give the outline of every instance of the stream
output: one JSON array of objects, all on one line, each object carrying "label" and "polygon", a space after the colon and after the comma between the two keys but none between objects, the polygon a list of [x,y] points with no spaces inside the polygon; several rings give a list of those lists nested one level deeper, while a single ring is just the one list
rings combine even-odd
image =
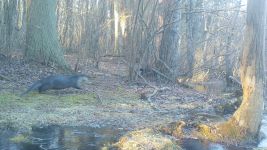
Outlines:
[{"label": "stream", "polygon": [[19,134],[13,133],[10,131],[6,131],[1,134],[0,141],[0,149],[3,150],[63,150],[67,149],[72,150],[96,150],[100,149],[106,145],[116,142],[121,135],[124,132],[118,129],[106,128],[81,127],[67,127],[51,126],[46,127],[36,127],[32,129],[32,133],[27,138],[28,142],[12,142],[11,138]]}]

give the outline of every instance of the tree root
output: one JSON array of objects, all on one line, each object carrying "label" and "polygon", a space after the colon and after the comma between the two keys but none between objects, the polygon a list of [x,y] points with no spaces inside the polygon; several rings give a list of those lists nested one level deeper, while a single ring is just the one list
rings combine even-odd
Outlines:
[{"label": "tree root", "polygon": [[250,143],[254,141],[255,141],[255,137],[248,137],[247,129],[245,129],[236,124],[236,122],[232,119],[228,120],[230,121],[225,122],[210,126],[208,125],[202,124],[198,126],[197,136],[200,138],[209,140],[215,142],[220,142],[224,143],[237,145],[241,143]]}]

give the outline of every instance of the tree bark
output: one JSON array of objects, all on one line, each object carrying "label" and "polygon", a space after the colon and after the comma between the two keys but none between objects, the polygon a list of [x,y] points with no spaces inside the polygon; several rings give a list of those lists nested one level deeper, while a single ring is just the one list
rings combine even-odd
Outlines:
[{"label": "tree bark", "polygon": [[42,63],[48,64],[53,63],[57,64],[58,66],[66,68],[66,63],[63,56],[63,51],[62,53],[58,38],[56,24],[56,9],[57,1],[55,0],[33,0],[30,5],[30,9],[28,19],[26,38],[26,43],[27,47],[25,53],[26,58],[28,59],[32,59]]},{"label": "tree bark", "polygon": [[164,29],[161,41],[159,53],[159,57],[158,66],[163,74],[167,75],[174,80],[175,80],[175,76],[176,78],[178,74],[178,68],[179,48],[178,50],[179,43],[178,45],[179,39],[179,31],[178,33],[179,25],[179,21],[178,23],[179,15],[179,10],[175,7],[178,7],[180,2],[179,0],[166,0],[164,3],[166,4],[165,9],[166,7],[164,18],[164,25],[166,28]]}]

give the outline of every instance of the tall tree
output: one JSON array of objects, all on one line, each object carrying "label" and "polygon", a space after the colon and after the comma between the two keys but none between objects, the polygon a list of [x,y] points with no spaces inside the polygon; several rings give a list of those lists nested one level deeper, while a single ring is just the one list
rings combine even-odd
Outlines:
[{"label": "tall tree", "polygon": [[66,17],[65,24],[63,28],[63,32],[64,36],[63,35],[64,41],[64,46],[65,46],[69,49],[73,48],[72,47],[73,41],[73,37],[74,35],[73,34],[74,26],[73,15],[74,17],[73,12],[73,8],[74,10],[73,6],[74,1],[72,0],[67,0],[65,1]]},{"label": "tall tree", "polygon": [[119,8],[119,0],[114,0],[114,37],[115,35],[114,40],[114,53],[118,53],[119,50],[118,49],[119,32],[119,26],[120,18],[119,18],[120,16],[119,11],[120,13]]},{"label": "tall tree", "polygon": [[6,55],[7,54],[11,51],[12,47],[12,43],[13,41],[12,36],[14,28],[14,15],[16,11],[16,2],[14,1],[1,1],[0,4],[0,44],[1,42],[0,50],[3,49],[3,51]]},{"label": "tall tree", "polygon": [[241,58],[241,65],[240,70],[243,92],[243,100],[240,106],[229,121],[221,124],[217,125],[216,129],[216,135],[212,134],[211,130],[203,127],[200,129],[206,129],[204,130],[205,135],[213,139],[218,140],[236,139],[238,141],[247,140],[257,136],[261,122],[264,105],[263,103],[264,101],[263,93],[264,87],[264,56],[263,54],[265,46],[264,43],[265,32],[264,28],[266,16],[266,0],[248,0],[247,7],[247,11],[246,32],[244,46]]},{"label": "tall tree", "polygon": [[261,117],[263,110],[263,100],[264,78],[264,56],[263,54],[265,45],[264,40],[265,34],[264,30],[266,15],[266,0],[248,0],[247,14],[247,18],[246,39],[244,45],[245,45],[243,51],[241,65],[241,78],[243,90],[243,101],[239,109],[235,113],[232,119],[234,121],[236,120],[239,126],[243,127],[248,129],[248,131],[255,135],[258,131],[260,124],[262,118]]},{"label": "tall tree", "polygon": [[191,78],[192,78],[193,74],[194,65],[195,61],[194,56],[195,58],[195,50],[196,46],[195,44],[196,38],[197,32],[196,34],[197,25],[202,24],[199,22],[196,23],[197,18],[195,14],[191,12],[193,11],[193,9],[198,1],[192,0],[190,0],[186,2],[186,37],[187,45],[186,43],[187,50],[186,54],[187,56],[187,61],[188,69],[187,76]]},{"label": "tall tree", "polygon": [[179,48],[178,50],[179,34],[178,30],[179,22],[178,23],[179,16],[179,9],[176,8],[179,6],[180,1],[178,0],[168,0],[164,1],[165,5],[165,9],[164,22],[165,29],[164,29],[161,41],[159,53],[159,67],[161,72],[169,76],[170,78],[175,79],[178,73],[178,68]]},{"label": "tall tree", "polygon": [[61,48],[59,43],[57,30],[56,25],[56,11],[57,1],[55,0],[32,0],[29,9],[26,38],[26,43],[27,47],[25,51],[25,56],[29,59],[33,59],[46,64],[53,63],[55,63],[61,67],[66,67],[66,65]]}]

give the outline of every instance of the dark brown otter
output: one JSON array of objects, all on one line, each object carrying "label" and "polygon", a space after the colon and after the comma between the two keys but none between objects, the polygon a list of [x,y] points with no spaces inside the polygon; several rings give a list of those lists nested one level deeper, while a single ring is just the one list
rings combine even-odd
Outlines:
[{"label": "dark brown otter", "polygon": [[73,87],[71,88],[81,89],[81,85],[84,83],[88,82],[89,78],[88,76],[84,75],[51,75],[53,76],[49,76],[36,82],[29,87],[28,90],[21,94],[21,96],[25,95],[30,92],[35,90],[41,93],[48,90],[52,89],[57,90],[69,88]]}]

